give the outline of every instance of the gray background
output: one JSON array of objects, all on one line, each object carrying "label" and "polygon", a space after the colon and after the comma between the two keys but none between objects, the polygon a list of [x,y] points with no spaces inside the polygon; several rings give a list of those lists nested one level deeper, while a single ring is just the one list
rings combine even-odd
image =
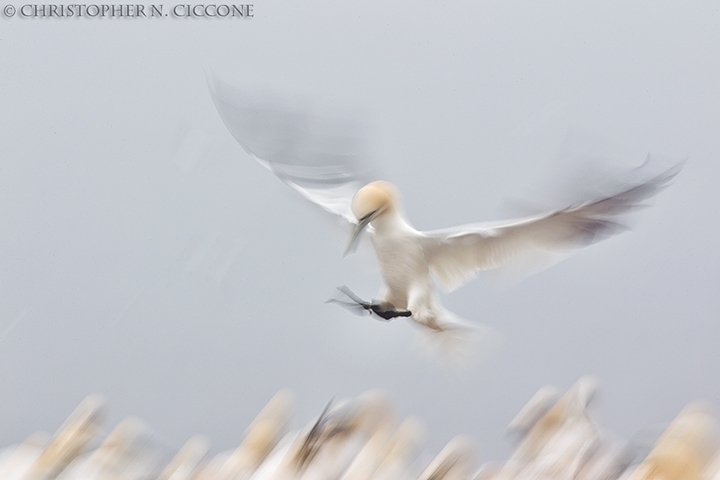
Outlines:
[{"label": "gray background", "polygon": [[[505,456],[504,427],[539,387],[551,383],[567,389],[584,373],[597,374],[603,385],[598,420],[622,436],[673,418],[687,402],[702,398],[719,407],[717,184],[720,146],[720,7],[714,2],[473,2],[463,6],[433,2],[258,2],[253,20],[161,19],[0,19],[0,426],[0,445],[17,442],[35,430],[54,430],[87,393],[104,393],[111,403],[110,425],[129,414],[145,419],[167,446],[180,446],[191,434],[208,433],[216,451],[237,445],[244,427],[278,389],[291,386],[298,394],[298,419],[309,421],[333,395],[350,396],[377,387],[389,390],[404,415],[414,414],[427,421],[430,450],[436,450],[455,434],[468,433],[479,439],[484,460]],[[460,374],[446,370],[413,348],[417,332],[404,321],[385,325],[322,303],[344,283],[366,298],[376,293],[380,278],[368,249],[342,260],[347,233],[252,161],[232,139],[215,112],[207,90],[205,70],[243,88],[298,95],[365,122],[373,158],[403,193],[409,218],[421,230],[504,217],[515,199],[552,200],[573,183],[574,159],[608,158],[621,171],[637,167],[649,152],[690,161],[675,183],[638,216],[634,231],[592,247],[510,289],[498,289],[484,277],[443,298],[447,307],[464,317],[489,324],[505,335],[504,346],[477,369]]]}]

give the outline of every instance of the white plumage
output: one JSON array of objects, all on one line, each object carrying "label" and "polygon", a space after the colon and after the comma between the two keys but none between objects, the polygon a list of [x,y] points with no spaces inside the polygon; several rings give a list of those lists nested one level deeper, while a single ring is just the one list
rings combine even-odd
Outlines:
[{"label": "white plumage", "polygon": [[371,169],[365,168],[360,141],[330,122],[321,123],[301,111],[274,106],[218,82],[211,90],[217,109],[230,131],[243,148],[260,163],[306,198],[354,225],[354,232],[347,250],[353,250],[363,231],[367,230],[374,248],[385,285],[379,302],[372,304],[361,300],[346,289],[341,290],[351,299],[345,305],[371,311],[385,318],[406,316],[421,325],[440,332],[469,326],[443,307],[436,292],[435,281],[446,291],[451,291],[475,275],[478,270],[496,269],[540,257],[558,259],[578,248],[599,241],[623,229],[616,217],[631,210],[663,188],[683,168],[680,164],[645,182],[629,186],[612,195],[536,216],[492,224],[473,224],[426,232],[415,230],[404,216],[397,188],[385,181],[372,181]]},{"label": "white plumage", "polygon": [[237,449],[208,456],[208,440],[201,436],[194,437],[171,459],[138,419],[125,419],[99,444],[103,405],[96,396],[86,399],[52,438],[45,434],[33,434],[20,445],[0,449],[0,479],[5,480],[242,480],[564,480],[640,480],[654,478],[681,480],[703,480],[720,478],[720,456],[717,416],[703,403],[693,403],[684,408],[646,453],[640,454],[644,447],[635,440],[626,444],[596,425],[588,408],[599,387],[595,377],[583,377],[563,395],[554,386],[541,389],[511,423],[510,430],[516,441],[511,456],[504,462],[487,462],[478,471],[478,444],[471,436],[463,435],[453,437],[434,459],[423,454],[424,428],[419,418],[407,417],[403,421],[385,393],[376,391],[328,405],[317,419],[300,430],[290,430],[289,416],[294,401],[291,392],[283,391],[273,398],[250,425]]}]

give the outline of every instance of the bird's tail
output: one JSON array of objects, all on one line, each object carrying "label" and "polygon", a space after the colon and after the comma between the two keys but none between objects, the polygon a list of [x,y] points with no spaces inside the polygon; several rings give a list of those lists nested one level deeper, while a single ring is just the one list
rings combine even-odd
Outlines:
[{"label": "bird's tail", "polygon": [[492,356],[498,349],[502,342],[501,334],[487,325],[475,324],[460,318],[450,312],[443,309],[431,325],[420,324],[422,328],[419,338],[418,345],[421,351],[427,352],[435,358],[452,367],[469,368],[481,364]]}]

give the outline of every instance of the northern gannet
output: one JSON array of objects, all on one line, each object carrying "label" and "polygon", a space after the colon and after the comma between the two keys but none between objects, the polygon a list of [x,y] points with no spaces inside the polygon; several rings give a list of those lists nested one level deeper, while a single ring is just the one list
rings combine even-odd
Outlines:
[{"label": "northern gannet", "polygon": [[364,166],[358,140],[338,123],[311,117],[302,110],[261,100],[220,82],[213,82],[210,89],[217,110],[232,135],[253,158],[304,197],[353,225],[353,232],[346,253],[354,249],[364,231],[369,234],[385,285],[379,301],[365,303],[345,286],[338,289],[348,298],[332,300],[359,311],[366,310],[386,320],[404,316],[437,333],[472,327],[443,307],[438,297],[435,281],[448,293],[483,270],[495,269],[515,264],[533,254],[562,256],[577,248],[597,242],[623,229],[616,217],[633,209],[665,187],[682,167],[682,163],[649,180],[628,187],[612,195],[566,208],[526,218],[490,224],[473,224],[432,231],[417,231],[404,216],[397,187],[386,181],[373,180],[371,171]]}]

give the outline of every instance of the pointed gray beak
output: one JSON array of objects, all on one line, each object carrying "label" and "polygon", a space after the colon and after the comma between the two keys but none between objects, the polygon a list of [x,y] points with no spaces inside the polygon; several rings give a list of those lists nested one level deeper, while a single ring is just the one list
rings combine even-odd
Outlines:
[{"label": "pointed gray beak", "polygon": [[377,211],[371,213],[360,219],[358,223],[355,227],[352,234],[348,245],[343,256],[346,256],[348,253],[355,252],[360,239],[362,233],[367,226],[373,219]]}]

